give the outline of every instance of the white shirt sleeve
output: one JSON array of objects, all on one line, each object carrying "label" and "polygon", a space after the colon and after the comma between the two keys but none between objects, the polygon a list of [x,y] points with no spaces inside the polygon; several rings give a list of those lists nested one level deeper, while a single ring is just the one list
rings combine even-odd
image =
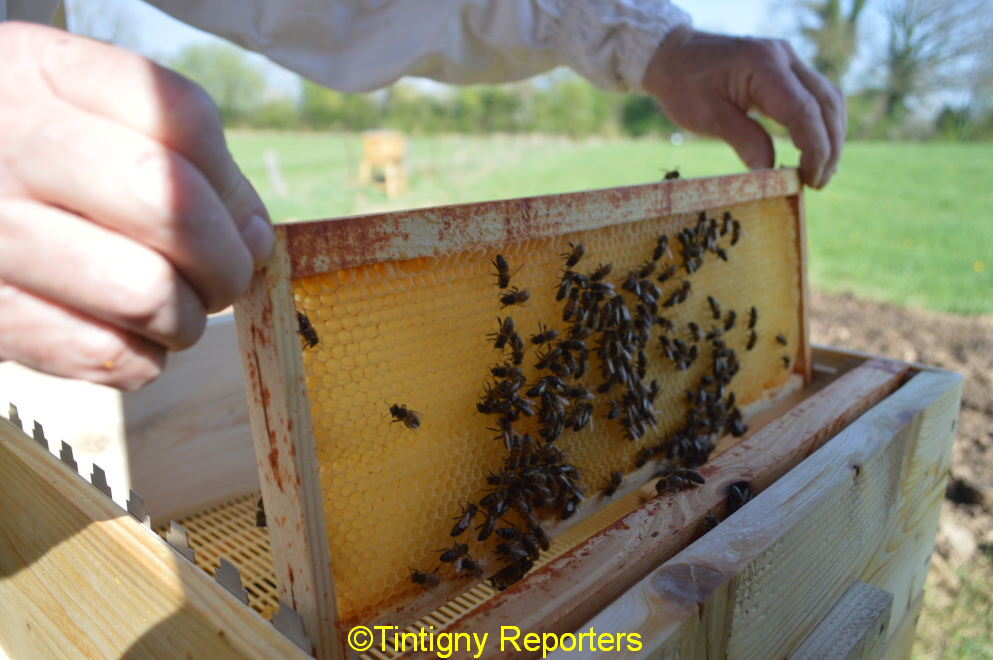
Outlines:
[{"label": "white shirt sleeve", "polygon": [[279,64],[327,86],[346,91],[370,91],[387,85],[407,74],[458,84],[505,82],[526,78],[565,64],[602,89],[620,91],[640,89],[644,71],[658,44],[673,27],[690,23],[689,15],[665,0],[145,0],[178,19],[263,54]]}]

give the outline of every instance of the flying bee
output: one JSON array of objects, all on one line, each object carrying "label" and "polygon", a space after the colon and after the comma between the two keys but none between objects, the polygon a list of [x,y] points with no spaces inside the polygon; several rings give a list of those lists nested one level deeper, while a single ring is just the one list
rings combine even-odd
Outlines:
[{"label": "flying bee", "polygon": [[536,345],[552,341],[558,337],[558,331],[553,329],[551,331],[539,323],[539,328],[540,332],[531,337],[531,342]]},{"label": "flying bee", "polygon": [[663,180],[674,180],[679,178],[680,174],[678,168],[671,170],[664,170],[665,174]]},{"label": "flying bee", "polygon": [[746,346],[746,350],[752,350],[757,342],[758,335],[756,331],[752,330],[750,335]]},{"label": "flying bee", "polygon": [[720,306],[717,300],[712,296],[708,294],[707,300],[712,312],[714,320],[720,320],[722,315]]},{"label": "flying bee", "polygon": [[421,586],[426,589],[430,589],[437,586],[440,582],[440,578],[437,574],[439,566],[431,573],[427,573],[414,569],[409,569],[411,573],[410,581]]},{"label": "flying bee", "polygon": [[440,561],[447,563],[452,563],[464,555],[468,552],[468,548],[467,544],[462,544],[455,542],[452,547],[442,552],[440,556]]},{"label": "flying bee", "polygon": [[319,343],[319,339],[315,329],[314,329],[305,313],[297,311],[298,328],[298,334],[300,334],[308,348],[313,348]]},{"label": "flying bee", "polygon": [[600,264],[596,270],[588,276],[591,282],[599,282],[612,271],[612,263],[608,263],[606,264]]},{"label": "flying bee", "polygon": [[756,307],[752,306],[750,310],[750,314],[749,318],[748,327],[750,329],[754,329],[758,319],[758,312]]},{"label": "flying bee", "polygon": [[788,342],[787,341],[786,337],[781,333],[780,333],[776,335],[776,342],[781,345],[786,346]]},{"label": "flying bee", "polygon": [[514,323],[513,318],[508,316],[502,322],[498,317],[498,322],[500,329],[495,333],[490,333],[488,337],[495,340],[494,343],[494,347],[498,350],[502,350],[506,345],[511,336],[514,332]]},{"label": "flying bee", "polygon": [[499,299],[503,308],[515,304],[522,304],[528,301],[530,297],[530,293],[527,289],[519,290],[515,287],[507,293],[500,296]]},{"label": "flying bee", "polygon": [[657,239],[657,243],[653,252],[652,259],[654,261],[658,261],[664,254],[669,256],[671,258],[671,252],[668,246],[668,235],[662,234]]},{"label": "flying bee", "polygon": [[562,254],[559,256],[566,259],[566,267],[571,268],[578,263],[585,253],[585,247],[583,243],[573,244],[569,242],[570,251]]},{"label": "flying bee", "polygon": [[681,490],[685,490],[698,484],[705,484],[705,479],[697,472],[690,469],[678,468],[665,475],[657,482],[655,487],[657,494],[661,496],[666,493],[675,493]]},{"label": "flying bee", "polygon": [[725,321],[724,327],[724,331],[727,332],[734,328],[736,321],[736,313],[734,310],[730,310],[727,315]]},{"label": "flying bee", "polygon": [[256,516],[256,527],[261,528],[265,528],[267,525],[267,521],[266,514],[264,506],[263,498],[260,496],[257,503]]},{"label": "flying bee", "polygon": [[420,420],[417,412],[409,409],[405,406],[400,404],[392,404],[388,410],[393,418],[393,422],[401,422],[409,429],[416,430],[420,425]]},{"label": "flying bee", "polygon": [[603,491],[603,495],[609,498],[614,494],[622,483],[623,474],[619,469],[618,471],[613,472],[608,481],[607,485]]},{"label": "flying bee", "polygon": [[497,254],[493,263],[497,271],[497,282],[498,288],[503,289],[507,288],[509,286],[511,275],[508,262],[504,256]]},{"label": "flying bee", "polygon": [[470,502],[467,507],[462,507],[462,514],[458,519],[456,524],[451,531],[451,536],[454,537],[458,536],[465,532],[475,517],[479,507],[474,503]]}]

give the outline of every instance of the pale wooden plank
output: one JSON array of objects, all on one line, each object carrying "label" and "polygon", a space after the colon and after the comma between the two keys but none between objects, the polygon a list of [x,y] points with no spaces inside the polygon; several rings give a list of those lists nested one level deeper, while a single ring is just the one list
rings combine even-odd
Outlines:
[{"label": "pale wooden plank", "polygon": [[697,179],[681,179],[645,185],[442,207],[278,225],[276,231],[285,235],[292,262],[291,277],[295,279],[356,266],[396,260],[439,255],[471,248],[488,247],[646,219],[777,197],[797,195],[801,189],[797,169],[789,168]]},{"label": "pale wooden plank", "polygon": [[289,278],[285,241],[278,231],[274,253],[264,268],[255,272],[248,292],[234,307],[242,365],[249,395],[253,438],[266,511],[274,565],[281,601],[290,604],[303,618],[305,630],[314,643],[318,658],[341,658],[342,653],[335,627],[337,612],[328,553],[328,545],[306,385],[300,351],[296,314]]},{"label": "pale wooden plank", "polygon": [[136,657],[275,658],[309,657],[257,615],[129,515],[46,452],[6,420],[0,419],[0,576],[0,602],[4,603],[0,624],[0,644],[14,658],[69,657],[102,658]]},{"label": "pale wooden plank", "polygon": [[737,481],[747,480],[756,492],[762,491],[842,428],[898,386],[904,370],[896,363],[875,359],[849,373],[800,404],[796,408],[699,469],[708,482],[701,487],[676,495],[652,500],[449,627],[452,632],[486,632],[498,637],[501,626],[517,626],[533,632],[568,632],[574,630],[661,563],[702,533],[704,516],[711,510],[720,518],[726,514],[726,486]]},{"label": "pale wooden plank", "polygon": [[[901,478],[907,463],[915,463],[913,445],[951,447],[950,420],[955,418],[961,394],[961,376],[945,372],[919,373],[893,395],[880,403],[749,504],[654,572],[586,624],[605,630],[616,628],[641,634],[644,652],[618,657],[644,657],[692,643],[719,649],[723,635],[728,657],[775,657],[785,655],[803,639],[851,581],[859,578],[896,594],[892,610],[899,610],[896,621],[903,617],[908,598],[899,591],[913,588],[899,581],[909,582],[902,570],[883,570],[889,563],[904,564],[917,570],[915,554],[893,551],[894,545],[933,546],[932,519],[901,520]],[[918,474],[943,488],[945,474],[939,461]],[[716,630],[701,630],[698,621],[703,616],[722,622]],[[883,574],[899,577],[879,581]]]},{"label": "pale wooden plank", "polygon": [[866,660],[876,658],[887,640],[888,627],[894,594],[857,580],[849,587],[827,615],[793,653],[789,656],[790,660]]},{"label": "pale wooden plank", "polygon": [[915,639],[916,625],[919,619],[923,605],[924,594],[922,590],[907,609],[903,617],[892,631],[890,638],[879,656],[879,660],[905,660],[911,657]]},{"label": "pale wooden plank", "polygon": [[90,474],[94,463],[104,469],[115,499],[123,505],[131,488],[142,495],[154,526],[258,489],[258,473],[252,445],[244,383],[239,361],[233,315],[227,314],[209,319],[202,339],[190,349],[170,354],[167,368],[161,377],[138,392],[124,392],[85,382],[52,377],[13,363],[0,363],[0,405],[5,411],[7,401],[17,404],[23,419],[41,422],[52,447],[57,451],[60,440],[71,444],[82,474]]}]

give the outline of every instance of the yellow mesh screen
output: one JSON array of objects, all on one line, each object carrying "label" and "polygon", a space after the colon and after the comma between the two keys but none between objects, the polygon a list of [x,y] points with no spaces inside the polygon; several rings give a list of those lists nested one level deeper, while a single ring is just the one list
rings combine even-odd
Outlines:
[{"label": "yellow mesh screen", "polygon": [[[618,290],[627,272],[649,259],[659,234],[669,234],[674,260],[681,263],[677,233],[696,224],[696,213],[640,221],[556,237],[442,256],[364,266],[294,280],[296,307],[307,315],[320,341],[303,352],[340,619],[373,618],[418,596],[423,588],[410,582],[410,567],[430,572],[438,563],[439,552],[453,543],[450,533],[462,501],[478,501],[488,490],[486,474],[499,471],[507,449],[492,429],[496,418],[476,412],[491,367],[503,359],[486,336],[497,329],[497,317],[511,316],[525,341],[543,325],[565,334],[562,306],[554,297],[569,243],[584,243],[587,254],[574,270],[589,273],[601,263],[613,263],[612,281]],[[781,356],[795,357],[798,334],[799,273],[794,212],[784,198],[708,210],[716,218],[729,209],[745,231],[735,247],[723,237],[728,263],[708,252],[703,266],[689,277],[682,271],[662,286],[664,299],[686,278],[692,283],[687,301],[661,312],[678,327],[675,336],[691,342],[686,323],[693,320],[706,330],[714,325],[707,295],[719,300],[723,314],[734,308],[739,321],[723,338],[738,354],[742,368],[730,385],[742,407],[789,378]],[[583,508],[601,507],[608,499],[596,496],[613,470],[632,471],[638,450],[659,440],[653,432],[638,442],[629,441],[617,420],[605,420],[608,397],[597,397],[593,425],[578,433],[566,432],[556,444],[583,474],[587,495]],[[663,357],[654,328],[646,383],[658,378],[663,388],[655,403],[659,434],[667,434],[681,426],[688,407],[686,390],[695,386],[712,363],[700,358],[684,372]],[[513,274],[510,285],[530,290],[530,301],[501,310],[492,262],[498,253],[506,256]],[[495,537],[479,545],[474,531],[459,538],[490,574],[500,566],[494,554]],[[420,428],[413,430],[392,421],[388,407],[397,403],[419,412]],[[759,309],[755,350],[746,351],[748,314],[752,305]],[[534,377],[535,347],[529,346],[524,365],[529,384]],[[597,384],[598,359],[591,357],[587,382]],[[443,580],[464,582],[445,564],[439,572]],[[786,347],[775,340],[782,333]]]}]

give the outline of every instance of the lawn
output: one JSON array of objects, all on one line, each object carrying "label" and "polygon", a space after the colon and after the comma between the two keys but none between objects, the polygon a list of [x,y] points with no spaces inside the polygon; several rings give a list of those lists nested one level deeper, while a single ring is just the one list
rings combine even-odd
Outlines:
[{"label": "lawn", "polygon": [[[807,193],[811,283],[826,291],[850,291],[863,298],[965,314],[993,314],[993,145],[892,143],[849,143],[837,176],[825,190]],[[412,139],[409,147],[410,191],[390,201],[377,189],[356,185],[360,147],[356,135],[232,134],[231,147],[238,163],[257,186],[276,220],[307,219],[645,183],[661,179],[665,170],[678,168],[683,176],[706,176],[742,171],[742,167],[729,147],[711,140],[690,141],[678,147],[665,140],[603,140],[580,142],[538,137],[429,137]],[[266,174],[264,151],[275,153],[288,193],[283,199],[277,196]],[[781,144],[780,163],[795,164],[798,156],[790,144]]]}]

